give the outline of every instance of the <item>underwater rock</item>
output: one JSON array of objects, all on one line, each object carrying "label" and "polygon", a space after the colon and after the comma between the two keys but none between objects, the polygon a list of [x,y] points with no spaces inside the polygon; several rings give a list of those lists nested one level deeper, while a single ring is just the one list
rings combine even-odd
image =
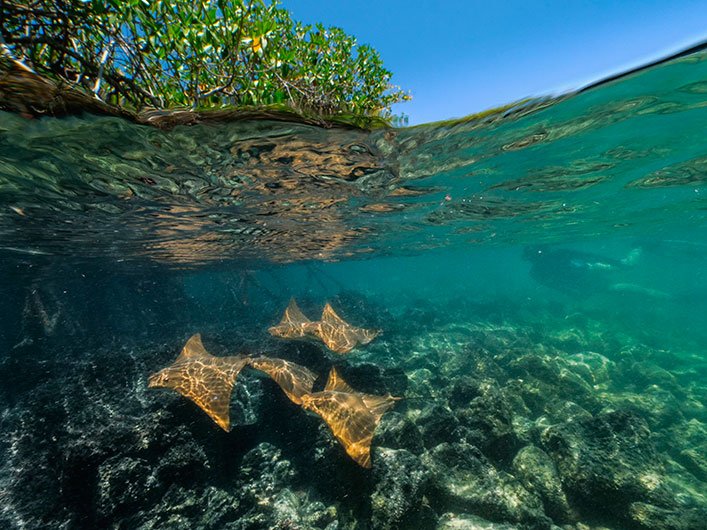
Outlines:
[{"label": "underwater rock", "polygon": [[53,372],[57,368],[55,360],[46,359],[37,354],[37,348],[28,343],[17,345],[10,351],[6,351],[0,359],[0,380],[8,382],[8,384],[0,386],[0,403],[10,406],[15,404],[19,397],[31,392],[35,388],[46,383],[47,379],[52,377]]},{"label": "underwater rock", "polygon": [[406,374],[402,369],[395,367],[381,367],[375,364],[368,362],[350,364],[341,367],[340,371],[343,377],[355,388],[361,392],[380,395],[387,394],[391,394],[397,396],[404,396],[408,386],[408,380]]},{"label": "underwater rock", "polygon": [[438,402],[434,402],[424,408],[419,415],[415,418],[415,422],[422,436],[421,437],[425,447],[432,448],[444,442],[456,442],[459,438],[458,430],[459,422],[454,414],[445,404]]},{"label": "underwater rock", "polygon": [[602,384],[606,383],[611,379],[611,375],[616,369],[616,364],[605,356],[595,352],[588,351],[571,355],[565,358],[569,367],[576,372],[585,378],[590,377],[591,379],[590,384]]},{"label": "underwater rock", "polygon": [[503,341],[502,337],[491,337],[492,333],[488,333],[482,334],[476,333],[473,339],[465,341],[468,345],[456,355],[457,361],[453,359],[443,365],[442,369],[443,373],[455,376],[459,374],[470,373],[479,378],[484,379],[506,380],[507,376],[506,371],[499,365],[492,352],[503,351],[508,346],[494,343]]},{"label": "underwater rock", "polygon": [[465,514],[446,513],[441,517],[436,530],[518,530],[518,526],[499,523],[494,523],[477,516]]},{"label": "underwater rock", "polygon": [[612,405],[605,407],[604,411],[617,410],[631,411],[646,420],[651,429],[658,431],[662,430],[676,423],[683,422],[684,418],[680,409],[680,404],[674,395],[670,392],[653,385],[639,393],[614,393],[601,395]]},{"label": "underwater rock", "polygon": [[[158,467],[153,464],[151,471],[151,479],[156,479],[164,488],[177,482],[187,484],[207,479],[210,475],[215,464],[211,462],[202,445],[194,440],[186,439],[171,447],[165,452],[160,454]],[[213,460],[215,455],[211,455]]]},{"label": "underwater rock", "polygon": [[306,492],[300,491],[296,492],[286,489],[276,496],[273,503],[272,515],[268,523],[268,528],[295,528],[336,530],[338,526],[338,512],[335,506],[327,506],[320,501],[312,500]]},{"label": "underwater rock", "polygon": [[[509,379],[503,386],[503,393],[507,403],[513,412],[513,417],[514,423],[522,417],[527,421],[534,416],[532,412],[528,407],[523,399],[522,394],[523,396],[525,382],[520,379]],[[519,432],[516,428],[516,433],[520,438],[521,436]]]},{"label": "underwater rock", "polygon": [[698,420],[702,422],[707,422],[707,391],[703,391],[705,396],[701,396],[696,392],[689,395],[680,403],[681,409],[685,417],[691,420],[694,419]]},{"label": "underwater rock", "polygon": [[704,455],[707,455],[707,442],[705,444],[697,448],[691,448],[680,451],[676,459],[690,472],[697,478],[703,482],[707,482],[707,460]]},{"label": "underwater rock", "polygon": [[593,389],[583,378],[572,371],[561,358],[549,358],[532,354],[528,354],[510,362],[508,368],[510,373],[524,381],[522,397],[527,406],[536,413],[542,413],[543,406],[552,398],[574,401],[590,411],[597,411],[600,407],[600,403]]},{"label": "underwater rock", "polygon": [[99,520],[103,520],[108,523],[130,515],[137,509],[147,502],[153,502],[158,494],[164,493],[164,489],[153,474],[149,462],[144,459],[117,456],[106,460],[98,467],[96,506]]},{"label": "underwater rock", "polygon": [[554,360],[546,357],[534,354],[527,354],[514,359],[508,364],[508,370],[512,375],[520,377],[531,377],[545,382],[552,383],[556,381],[559,375],[559,368]]},{"label": "underwater rock", "polygon": [[[192,506],[176,518],[189,523],[180,525],[186,528],[212,528],[207,524],[201,524],[193,512],[206,511],[206,497],[200,500],[204,486],[214,482],[221,487],[232,482],[241,456],[253,443],[252,427],[240,427],[236,437],[225,434],[192,404],[175,394],[160,394],[146,390],[145,375],[163,357],[173,357],[169,347],[158,350],[92,352],[89,361],[58,358],[53,376],[32,392],[18,397],[14,407],[6,412],[0,439],[3,461],[0,477],[4,505],[12,507],[14,521],[25,521],[20,528],[99,527],[109,522],[124,521],[125,527],[180,528],[169,514],[179,510],[175,506]],[[232,401],[232,420],[246,419],[263,425],[270,401],[262,399],[261,380],[246,376],[236,387],[235,397]],[[240,399],[240,391],[248,395],[248,403]],[[19,525],[12,522],[2,527],[15,529]],[[7,453],[8,443],[12,443],[13,451]],[[162,524],[167,518],[175,524]]]},{"label": "underwater rock", "polygon": [[[656,451],[646,422],[630,412],[617,411],[598,415],[594,418],[570,421],[547,428],[541,437],[543,447],[554,461],[570,501],[580,512],[588,514],[601,513],[626,522],[630,521],[637,522],[630,512],[630,506],[634,503],[644,503],[669,510],[684,509],[686,518],[691,516],[683,494],[679,499],[667,485],[664,479],[665,473],[661,459]],[[647,528],[663,528],[667,527],[643,525]]]},{"label": "underwater rock", "polygon": [[[410,376],[420,370],[438,377],[446,359],[453,355],[452,347],[447,343],[448,337],[445,333],[430,333],[414,336],[413,340],[403,347],[393,347],[398,355],[400,365]],[[373,343],[374,348],[380,344]],[[427,379],[423,376],[422,380]],[[388,338],[386,334],[385,341]]]},{"label": "underwater rock", "polygon": [[414,528],[422,530],[435,528],[437,518],[425,499],[425,495],[430,479],[429,473],[418,457],[403,449],[378,448],[375,452],[375,464],[373,468],[374,491],[371,496],[372,526],[377,530],[386,530]]},{"label": "underwater rock", "polygon": [[478,379],[467,376],[462,376],[454,380],[449,391],[449,402],[451,406],[458,408],[468,406],[474,398],[479,397],[482,393],[482,381]]},{"label": "underwater rock", "polygon": [[249,374],[243,374],[243,376],[234,389],[230,407],[231,426],[236,427],[252,426],[262,422],[263,416],[266,412],[264,404],[267,400],[266,393],[261,380],[253,377]]},{"label": "underwater rock", "polygon": [[559,350],[567,352],[571,354],[581,353],[588,345],[593,345],[588,339],[587,334],[583,332],[582,328],[580,326],[569,328],[551,333],[547,340],[551,345],[558,348]]},{"label": "underwater rock", "polygon": [[122,520],[119,527],[132,528],[138,528],[142,530],[161,530],[165,528],[177,530],[191,530],[195,528],[207,530],[234,530],[239,517],[240,504],[238,498],[229,491],[210,485],[202,490],[193,487],[175,486],[169,489],[162,499],[147,510],[137,512],[133,515]]},{"label": "underwater rock", "polygon": [[[304,461],[309,468],[317,470],[316,479],[316,488],[327,499],[331,501],[338,501],[345,499],[356,503],[365,502],[369,499],[362,497],[369,494],[368,488],[370,481],[370,471],[362,467],[348,456],[342,445],[338,442],[324,422],[317,418],[311,418],[316,420],[309,446],[304,455]],[[373,447],[372,464],[375,465],[376,451]],[[346,477],[345,481],[340,477]]]},{"label": "underwater rock", "polygon": [[654,363],[647,361],[639,361],[626,366],[623,376],[629,384],[635,385],[638,390],[643,390],[652,386],[656,385],[671,392],[675,395],[683,398],[685,394],[683,388],[677,381],[674,375]]},{"label": "underwater rock", "polygon": [[503,393],[495,383],[490,381],[484,381],[479,387],[480,395],[472,400],[466,408],[458,410],[456,415],[460,423],[465,429],[465,438],[467,442],[479,448],[486,454],[494,459],[509,460],[517,450],[519,442],[514,430],[512,410]]},{"label": "underwater rock", "polygon": [[282,453],[276,446],[263,442],[252,449],[243,457],[238,478],[238,489],[235,493],[240,503],[248,508],[231,527],[235,529],[278,528],[282,527],[299,528],[326,528],[337,519],[337,510],[333,507],[328,507],[316,499],[311,499],[306,492],[293,490],[293,485],[296,481],[296,472],[291,462],[283,457]]},{"label": "underwater rock", "polygon": [[520,479],[526,488],[539,494],[545,507],[545,513],[557,523],[566,523],[578,520],[573,512],[562,489],[560,478],[553,462],[545,452],[535,446],[529,445],[520,450],[512,462],[512,466],[515,476]]},{"label": "underwater rock", "polygon": [[393,449],[405,449],[416,455],[420,455],[425,449],[422,439],[422,435],[418,427],[407,415],[393,411],[384,415],[374,435],[373,446],[376,446]]},{"label": "underwater rock", "polygon": [[707,509],[690,511],[686,511],[680,508],[668,509],[640,502],[630,504],[629,511],[630,518],[641,528],[660,530],[698,530],[705,527],[707,523]]},{"label": "underwater rock", "polygon": [[[2,503],[0,518],[4,528],[38,528],[47,527],[53,524],[68,524],[75,518],[66,508],[66,498],[63,492],[64,481],[61,475],[61,448],[56,443],[57,427],[47,420],[54,417],[61,422],[64,418],[65,412],[59,403],[53,402],[46,396],[37,395],[33,402],[34,410],[15,411],[5,415],[2,436],[3,459],[0,470],[0,484]],[[28,408],[27,403],[22,404]]]},{"label": "underwater rock", "polygon": [[408,395],[413,395],[417,397],[430,397],[436,394],[437,390],[440,386],[437,381],[438,377],[430,370],[426,368],[420,368],[409,371],[407,374],[409,389]]},{"label": "underwater rock", "polygon": [[551,522],[544,514],[541,500],[537,494],[529,492],[512,476],[493,467],[478,449],[466,443],[443,443],[424,455],[422,461],[431,471],[430,502],[436,511],[452,511],[473,514],[498,522],[520,523],[538,529],[551,527]]},{"label": "underwater rock", "polygon": [[536,424],[547,424],[549,419],[551,423],[562,423],[568,421],[575,421],[582,418],[587,419],[592,419],[592,414],[579,405],[571,401],[565,401],[557,399],[551,399],[543,409],[544,415],[536,419]]}]

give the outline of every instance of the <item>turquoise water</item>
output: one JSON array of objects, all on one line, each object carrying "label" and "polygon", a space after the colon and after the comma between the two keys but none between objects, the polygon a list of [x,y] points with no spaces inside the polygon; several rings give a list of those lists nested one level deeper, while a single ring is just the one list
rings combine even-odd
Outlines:
[{"label": "turquoise water", "polygon": [[[703,529],[707,520],[707,274],[707,53],[696,52],[572,95],[531,101],[501,112],[461,121],[371,132],[276,122],[210,123],[164,131],[102,116],[30,120],[0,113],[0,247],[2,278],[0,386],[0,519],[4,528],[421,528]],[[248,369],[239,375],[231,403],[231,431],[226,433],[178,393],[147,387],[147,376],[170,364],[193,333],[201,333],[207,350],[218,356],[263,354],[301,364],[317,375],[316,391],[333,365],[357,392],[400,397],[375,430],[369,470],[351,460],[320,418],[289,401],[270,380]],[[349,323],[383,332],[344,356],[332,352],[317,340],[286,340],[269,335],[291,298],[315,321],[327,300]]]}]

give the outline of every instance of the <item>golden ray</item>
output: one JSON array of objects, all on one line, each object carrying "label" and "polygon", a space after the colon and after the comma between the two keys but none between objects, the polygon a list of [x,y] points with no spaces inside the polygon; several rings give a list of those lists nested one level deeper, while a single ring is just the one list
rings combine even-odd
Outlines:
[{"label": "golden ray", "polygon": [[262,357],[258,357],[249,359],[249,363],[252,367],[265,373],[271,377],[281,388],[288,398],[296,404],[302,405],[302,396],[311,392],[315,381],[317,377],[313,372],[304,367],[288,361],[281,359]]},{"label": "golden ray", "polygon": [[389,395],[385,396],[378,396],[356,392],[341,378],[336,369],[332,367],[325,391],[302,395],[302,407],[316,413],[325,421],[338,441],[342,444],[348,455],[360,465],[365,468],[371,468],[370,448],[375,430],[385,412],[391,408],[397,399]]},{"label": "golden ray", "polygon": [[269,331],[272,335],[287,339],[296,338],[300,338],[312,333],[314,328],[316,328],[316,324],[311,322],[301,311],[293,297],[289,303],[279,324],[275,326],[270,327]]},{"label": "golden ray", "polygon": [[200,333],[197,333],[188,339],[180,353],[178,357],[177,356],[177,361],[183,360],[190,357],[196,357],[200,356],[209,355],[203,344]]},{"label": "golden ray", "polygon": [[336,353],[343,354],[348,353],[359,344],[368,344],[379,334],[379,330],[370,330],[353,326],[349,324],[338,315],[328,302],[324,308],[319,325],[319,336],[328,348]]},{"label": "golden ray", "polygon": [[334,391],[348,393],[357,393],[340,375],[336,369],[333,366],[330,371],[324,391]]},{"label": "golden ray", "polygon": [[368,344],[380,333],[379,331],[360,328],[350,325],[335,312],[328,302],[325,306],[320,321],[312,322],[301,312],[294,299],[291,300],[279,324],[269,328],[269,332],[275,336],[288,339],[309,337],[321,340],[331,351],[341,354],[349,353],[359,344]]},{"label": "golden ray", "polygon": [[174,363],[156,373],[149,376],[148,387],[153,388],[168,388],[178,392],[195,403],[206,413],[225,431],[230,431],[230,418],[229,414],[231,395],[237,376],[247,363],[247,359],[241,356],[219,357],[214,356],[207,352],[202,343],[200,334],[195,334],[187,342]]}]

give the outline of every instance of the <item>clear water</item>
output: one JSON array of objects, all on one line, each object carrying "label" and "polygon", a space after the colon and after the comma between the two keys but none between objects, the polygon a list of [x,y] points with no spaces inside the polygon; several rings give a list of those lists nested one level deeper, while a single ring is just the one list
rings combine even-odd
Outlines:
[{"label": "clear water", "polygon": [[[0,113],[1,424],[0,520],[5,528],[446,528],[702,528],[707,518],[707,133],[707,52],[698,52],[568,97],[530,102],[503,113],[472,120],[369,133],[275,122],[220,123],[162,131],[102,117],[30,120]],[[324,378],[333,364],[362,392],[395,394],[403,398],[378,428],[371,471],[355,466],[317,418],[282,399],[268,381],[248,373],[240,377],[232,403],[233,429],[228,435],[178,394],[146,388],[147,376],[172,362],[188,337],[198,331],[215,355],[262,353],[304,364]],[[329,301],[353,324],[384,330],[376,340],[340,358],[317,343],[282,341],[268,335],[292,296],[313,316]],[[547,466],[526,456],[539,449]],[[505,423],[492,414],[501,406]]]}]

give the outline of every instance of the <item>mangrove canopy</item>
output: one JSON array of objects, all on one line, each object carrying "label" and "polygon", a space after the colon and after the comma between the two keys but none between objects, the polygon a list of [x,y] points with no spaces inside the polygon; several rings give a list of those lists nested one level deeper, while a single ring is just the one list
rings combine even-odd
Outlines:
[{"label": "mangrove canopy", "polygon": [[369,46],[356,44],[356,39],[338,28],[306,25],[295,21],[279,3],[260,0],[177,0],[165,1],[135,0],[6,0],[1,3],[2,53],[5,57],[55,81],[83,91],[108,104],[134,110],[187,108],[196,109],[254,106],[281,105],[303,112],[322,114],[345,113],[372,116],[389,116],[391,105],[409,98],[406,93],[390,84],[391,72],[384,68],[378,52]]}]

